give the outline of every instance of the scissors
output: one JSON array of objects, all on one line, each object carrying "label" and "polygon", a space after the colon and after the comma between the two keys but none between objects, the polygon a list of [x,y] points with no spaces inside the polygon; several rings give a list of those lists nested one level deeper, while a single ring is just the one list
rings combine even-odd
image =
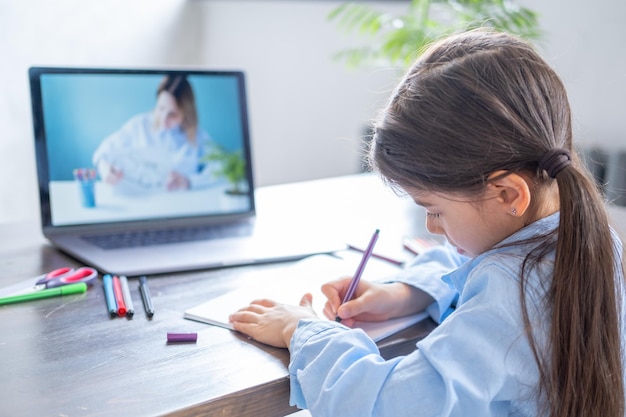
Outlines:
[{"label": "scissors", "polygon": [[31,287],[16,293],[11,293],[0,297],[0,305],[51,297],[68,294],[76,294],[83,293],[97,280],[98,272],[93,268],[87,267],[83,267],[76,269],[68,267],[56,269],[35,278],[36,280],[35,285]]},{"label": "scissors", "polygon": [[25,292],[27,293],[39,291],[44,289],[48,289],[76,283],[85,282],[88,286],[92,285],[97,278],[98,273],[94,268],[88,267],[81,267],[77,269],[66,267],[62,267],[36,277],[37,281],[32,289]]}]

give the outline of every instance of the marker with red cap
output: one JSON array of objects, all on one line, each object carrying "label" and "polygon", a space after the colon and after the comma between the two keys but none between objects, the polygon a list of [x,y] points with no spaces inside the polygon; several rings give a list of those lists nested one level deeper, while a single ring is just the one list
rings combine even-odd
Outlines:
[{"label": "marker with red cap", "polygon": [[120,281],[118,276],[113,276],[113,285],[114,295],[116,300],[117,306],[117,312],[119,317],[126,315],[126,310],[127,312],[126,306],[124,300],[123,293]]}]

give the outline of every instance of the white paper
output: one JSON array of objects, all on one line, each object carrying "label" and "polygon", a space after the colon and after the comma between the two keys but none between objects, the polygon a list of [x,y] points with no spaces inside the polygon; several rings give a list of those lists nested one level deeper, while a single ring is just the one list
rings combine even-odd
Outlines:
[{"label": "white paper", "polygon": [[[310,292],[313,296],[313,307],[320,318],[325,318],[322,313],[326,298],[321,291],[321,285],[329,281],[354,274],[360,261],[361,253],[347,251],[339,257],[328,255],[314,255],[279,270],[271,272],[271,277],[264,277],[252,286],[229,292],[185,311],[184,318],[222,327],[232,329],[228,319],[229,315],[256,299],[267,298],[281,303],[297,305],[304,294]],[[355,327],[361,328],[375,341],[379,341],[428,317],[426,311],[413,315],[380,322],[359,322]],[[372,281],[383,280],[396,274],[400,270],[396,265],[370,257],[361,279]]]}]

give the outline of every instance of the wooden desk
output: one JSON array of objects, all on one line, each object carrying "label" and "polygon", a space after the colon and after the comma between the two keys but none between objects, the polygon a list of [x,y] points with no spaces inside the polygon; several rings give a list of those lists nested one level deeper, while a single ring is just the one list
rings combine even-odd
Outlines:
[{"label": "wooden desk", "polygon": [[[129,279],[136,312],[133,319],[108,317],[101,280],[85,294],[37,301],[0,307],[0,416],[170,416],[283,416],[297,410],[288,405],[289,388],[287,368],[289,358],[287,350],[272,348],[249,340],[235,332],[183,319],[184,310],[255,279],[260,270],[284,267],[284,264],[267,265],[182,273],[150,277],[149,282],[156,313],[152,321],[145,317],[136,279]],[[380,184],[376,176],[364,175],[269,187],[258,192],[259,213],[277,208],[293,215],[303,208],[313,209],[316,215],[307,221],[334,222],[337,233],[354,243],[366,242],[373,229],[379,226],[381,233],[380,248],[399,249],[401,235],[423,235],[423,213],[408,201],[399,199]],[[0,225],[0,289],[62,266],[79,264],[47,244],[39,232],[37,222],[18,225]],[[380,343],[382,354],[389,357],[413,351],[415,341],[434,329],[434,322],[425,321]],[[198,332],[198,340],[196,344],[166,345],[166,332]]]}]

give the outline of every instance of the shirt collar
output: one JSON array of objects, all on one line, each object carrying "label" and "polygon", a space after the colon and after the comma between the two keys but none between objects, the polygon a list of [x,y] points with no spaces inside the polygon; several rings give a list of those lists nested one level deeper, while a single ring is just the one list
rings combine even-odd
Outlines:
[{"label": "shirt collar", "polygon": [[506,238],[495,247],[475,257],[470,259],[464,264],[455,270],[442,276],[442,280],[455,288],[457,292],[461,293],[471,270],[475,268],[484,258],[493,254],[508,251],[515,250],[515,246],[511,246],[512,244],[526,240],[532,237],[547,234],[558,227],[559,219],[559,211],[553,214],[538,220],[523,228]]}]

